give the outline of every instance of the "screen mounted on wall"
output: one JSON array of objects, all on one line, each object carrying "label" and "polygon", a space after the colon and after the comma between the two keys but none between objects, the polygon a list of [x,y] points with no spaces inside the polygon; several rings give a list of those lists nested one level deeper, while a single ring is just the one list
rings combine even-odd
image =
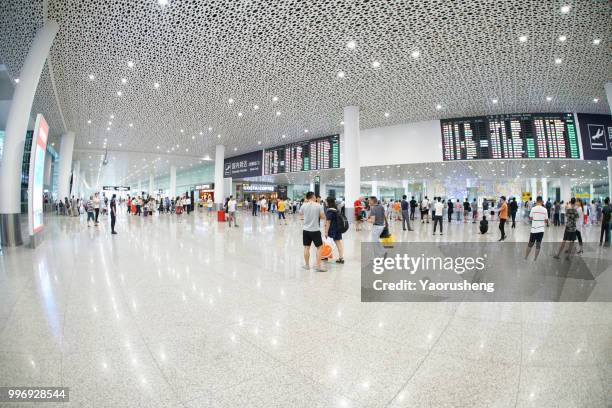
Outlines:
[{"label": "screen mounted on wall", "polygon": [[553,158],[579,159],[580,155],[575,121],[573,113],[532,113],[528,114],[510,114],[441,120],[443,160],[447,161],[460,160],[487,159]]},{"label": "screen mounted on wall", "polygon": [[340,167],[340,142],[339,135],[332,135],[321,138],[293,143],[264,150],[264,174],[267,175],[315,170],[336,169]]}]

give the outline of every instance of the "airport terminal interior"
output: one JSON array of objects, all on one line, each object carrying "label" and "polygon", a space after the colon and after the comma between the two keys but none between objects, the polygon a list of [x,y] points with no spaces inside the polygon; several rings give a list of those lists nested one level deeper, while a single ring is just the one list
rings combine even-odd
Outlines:
[{"label": "airport terminal interior", "polygon": [[612,407],[612,203],[612,2],[592,0],[397,0],[86,0],[5,0],[0,7],[0,407],[259,407]]}]

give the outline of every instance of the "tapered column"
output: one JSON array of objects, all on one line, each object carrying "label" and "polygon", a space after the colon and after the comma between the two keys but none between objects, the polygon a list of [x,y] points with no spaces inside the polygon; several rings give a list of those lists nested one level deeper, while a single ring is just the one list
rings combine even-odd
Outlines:
[{"label": "tapered column", "polygon": [[214,201],[216,209],[219,210],[222,208],[224,201],[224,164],[225,146],[221,145],[217,145],[215,153],[215,171],[214,178],[215,182],[214,189]]},{"label": "tapered column", "polygon": [[154,177],[152,173],[149,178],[149,186],[148,191],[149,195],[153,196],[154,194]]},{"label": "tapered column", "polygon": [[378,182],[379,181],[373,180],[371,184],[371,196],[373,196],[378,198]]},{"label": "tapered column", "polygon": [[72,157],[74,145],[74,134],[72,131],[62,135],[60,146],[58,177],[58,199],[63,201],[66,198],[70,196],[70,180],[72,161]]},{"label": "tapered column", "polygon": [[74,166],[72,173],[72,183],[71,196],[74,196],[75,198],[79,198],[80,194],[80,161],[75,161]]},{"label": "tapered column", "polygon": [[560,200],[562,200],[566,203],[570,200],[571,196],[571,186],[570,177],[566,176],[562,176],[561,178],[560,176]]},{"label": "tapered column", "polygon": [[170,169],[170,177],[169,196],[172,197],[176,197],[176,166],[171,166]]},{"label": "tapered column", "polygon": [[548,198],[548,181],[546,178],[542,178],[541,180],[542,188],[542,195],[544,202],[546,202]]},{"label": "tapered column", "polygon": [[344,120],[344,169],[345,201],[346,215],[350,221],[354,221],[354,201],[360,197],[360,131],[359,106],[348,106],[344,108],[343,122]]},{"label": "tapered column", "polygon": [[47,20],[43,27],[38,30],[22,67],[19,77],[19,82],[16,86],[6,122],[3,158],[0,167],[0,185],[2,190],[0,194],[0,239],[3,246],[14,246],[23,244],[21,233],[19,216],[21,203],[21,174],[25,137],[33,102],[41,73],[59,26],[55,21]]}]

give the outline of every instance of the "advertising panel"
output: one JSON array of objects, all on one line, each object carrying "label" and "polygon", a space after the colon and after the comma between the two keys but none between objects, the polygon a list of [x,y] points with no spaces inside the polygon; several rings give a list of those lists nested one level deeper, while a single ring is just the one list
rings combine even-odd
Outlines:
[{"label": "advertising panel", "polygon": [[588,114],[577,114],[582,142],[583,154],[585,160],[607,160],[607,157],[612,155],[612,116],[608,115]]},{"label": "advertising panel", "polygon": [[262,176],[262,171],[263,151],[257,151],[225,159],[224,162],[224,178],[233,177],[237,178],[254,177]]},{"label": "advertising panel", "polygon": [[34,134],[30,157],[29,177],[28,192],[29,196],[28,205],[29,233],[31,236],[39,232],[43,229],[43,192],[46,148],[49,128],[47,123],[42,115],[38,114],[35,121]]}]

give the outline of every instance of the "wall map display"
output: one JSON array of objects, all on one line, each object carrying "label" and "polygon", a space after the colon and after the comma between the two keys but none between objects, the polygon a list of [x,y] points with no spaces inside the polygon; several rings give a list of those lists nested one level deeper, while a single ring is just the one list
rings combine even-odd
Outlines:
[{"label": "wall map display", "polygon": [[482,159],[555,158],[565,158],[576,159],[580,158],[577,133],[574,115],[570,113],[532,113],[528,114],[511,114],[441,120],[443,161]]},{"label": "wall map display", "polygon": [[340,167],[340,144],[339,135],[333,135],[325,137],[293,143],[264,150],[264,175],[272,175],[282,173],[316,170],[335,169]]}]

